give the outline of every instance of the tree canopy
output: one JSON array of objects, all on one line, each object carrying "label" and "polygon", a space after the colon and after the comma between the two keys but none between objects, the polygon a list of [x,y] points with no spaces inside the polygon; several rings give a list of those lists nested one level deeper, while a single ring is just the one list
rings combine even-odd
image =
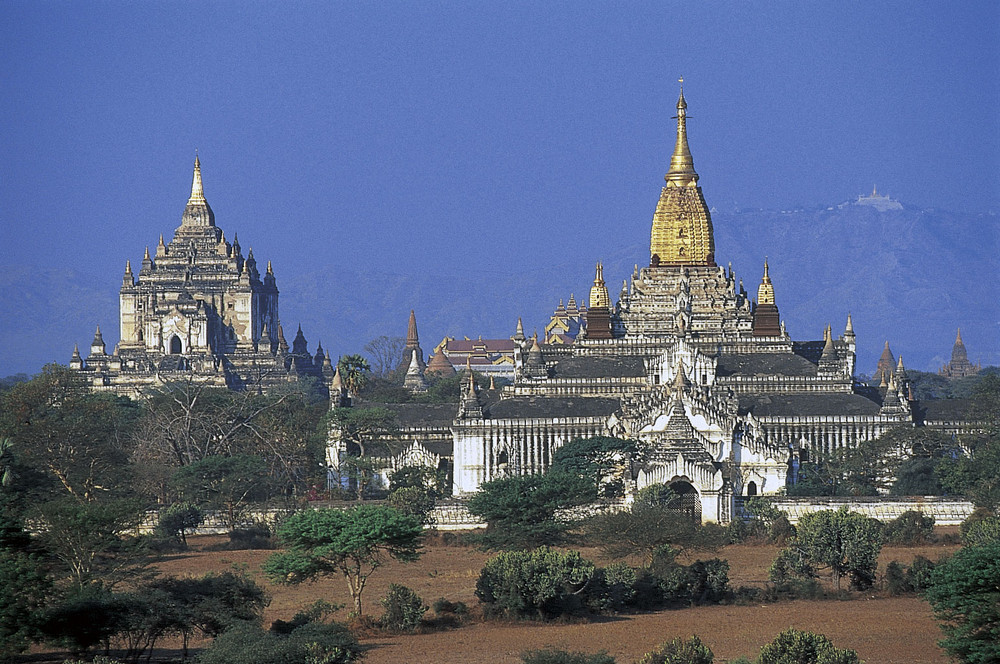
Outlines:
[{"label": "tree canopy", "polygon": [[391,558],[410,563],[420,556],[422,526],[419,519],[386,506],[372,505],[361,505],[348,510],[326,509],[301,511],[291,516],[280,527],[277,534],[288,549],[284,552],[275,554],[266,561],[263,568],[266,575],[275,582],[294,584],[324,576],[340,574],[345,578],[354,601],[354,614],[362,615],[362,594],[368,577]]},{"label": "tree canopy", "polygon": [[566,520],[557,518],[557,512],[590,502],[595,497],[593,480],[575,474],[553,470],[539,475],[520,475],[492,480],[481,485],[480,491],[473,495],[467,505],[469,512],[487,522],[487,531],[476,536],[481,545],[489,549],[517,549],[564,543],[567,539],[567,532],[571,524]]},{"label": "tree canopy", "polygon": [[1000,541],[995,540],[980,546],[965,547],[949,559],[934,568],[925,597],[930,603],[946,637],[938,643],[953,657],[966,664],[986,664],[1000,661],[1000,585]]}]

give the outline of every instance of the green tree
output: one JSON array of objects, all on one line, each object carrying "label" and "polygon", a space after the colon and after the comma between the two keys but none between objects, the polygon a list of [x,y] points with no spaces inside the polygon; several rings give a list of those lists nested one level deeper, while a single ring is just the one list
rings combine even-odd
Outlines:
[{"label": "green tree", "polygon": [[180,541],[186,547],[186,532],[198,527],[204,520],[204,515],[197,505],[186,502],[172,504],[160,512],[158,519],[157,532],[162,536]]},{"label": "green tree", "polygon": [[149,584],[148,589],[163,594],[165,611],[169,610],[173,618],[172,629],[181,634],[185,658],[190,638],[195,630],[209,637],[217,637],[228,629],[240,624],[258,622],[269,601],[268,594],[248,577],[230,572],[211,574],[198,578],[165,577],[156,579]]},{"label": "green tree", "polygon": [[141,578],[152,557],[145,538],[134,535],[144,515],[141,504],[133,500],[106,500],[99,502],[80,502],[68,498],[43,504],[37,509],[38,539],[41,545],[66,568],[73,587],[78,593],[95,582],[109,589],[125,580],[133,581]]},{"label": "green tree", "polygon": [[0,548],[0,595],[3,599],[0,603],[0,661],[25,649],[39,635],[38,626],[40,614],[53,594],[53,583],[39,558],[23,552]]},{"label": "green tree", "polygon": [[345,454],[338,460],[340,473],[353,483],[359,500],[364,500],[365,490],[380,465],[373,457],[388,458],[398,451],[398,425],[395,412],[382,406],[371,408],[339,408],[330,410],[324,421],[333,441],[339,441]]},{"label": "green tree", "polygon": [[976,386],[967,417],[973,424],[973,431],[961,436],[959,441],[965,453],[954,458],[945,458],[938,467],[938,476],[943,487],[949,492],[968,496],[977,506],[995,511],[1000,507],[1000,375],[990,374],[983,377]]},{"label": "green tree", "polygon": [[543,618],[575,613],[583,606],[583,595],[596,570],[594,564],[584,559],[576,551],[560,552],[544,546],[530,551],[504,551],[488,560],[477,581],[475,594],[487,606],[487,613],[515,618]]},{"label": "green tree", "polygon": [[966,664],[983,664],[1000,662],[1000,541],[993,541],[981,546],[964,547],[949,559],[937,565],[931,574],[930,584],[924,595],[932,607],[946,638],[938,643],[953,657]]},{"label": "green tree", "polygon": [[171,486],[183,500],[217,509],[231,531],[245,519],[245,513],[252,503],[266,501],[273,493],[273,486],[266,462],[261,457],[243,454],[231,456],[210,456],[177,469],[171,479]]},{"label": "green tree", "polygon": [[265,574],[275,582],[294,584],[324,576],[339,574],[346,580],[354,603],[354,613],[360,616],[362,612],[362,594],[368,578],[390,558],[408,562],[416,560],[420,554],[422,527],[418,519],[385,506],[361,505],[348,510],[323,509],[299,512],[288,518],[280,527],[277,533],[289,550],[271,556],[264,565]]},{"label": "green tree", "polygon": [[639,660],[638,664],[711,664],[714,660],[714,655],[710,648],[703,643],[697,635],[693,635],[689,639],[685,640],[678,637],[664,643],[654,650],[647,653]]},{"label": "green tree", "polygon": [[131,433],[139,411],[129,399],[108,394],[95,394],[80,388],[79,376],[62,367],[50,365],[31,381],[18,384],[0,396],[0,436],[7,437],[17,453],[18,462],[38,472],[43,482],[29,488],[36,501],[52,499],[61,495],[70,495],[78,500],[91,501],[102,497],[123,495],[130,490],[130,469],[129,460]]},{"label": "green tree", "polygon": [[755,664],[862,664],[854,650],[836,648],[828,638],[823,635],[791,628],[779,634],[774,640],[762,647]]},{"label": "green tree", "polygon": [[368,381],[371,374],[371,368],[368,362],[362,355],[353,354],[340,357],[338,361],[338,367],[340,371],[343,382],[349,393],[354,397],[358,395]]},{"label": "green tree", "polygon": [[611,437],[598,436],[589,438],[577,438],[557,449],[553,456],[550,472],[557,471],[576,474],[595,483],[594,495],[604,497],[623,497],[626,484],[631,478],[631,466],[635,462],[638,452],[638,444],[634,441]]},{"label": "green tree", "polygon": [[553,471],[536,475],[520,475],[492,480],[481,485],[480,490],[466,503],[469,512],[487,522],[487,530],[476,537],[483,547],[489,549],[519,549],[566,542],[571,522],[557,517],[559,512],[591,501],[594,489],[592,481],[570,473]]},{"label": "green tree", "polygon": [[839,591],[841,576],[850,575],[852,586],[861,589],[870,587],[874,581],[883,538],[883,528],[875,521],[843,507],[836,511],[826,510],[806,514],[799,520],[796,535],[791,546],[802,551],[814,565],[830,568],[836,585]]}]

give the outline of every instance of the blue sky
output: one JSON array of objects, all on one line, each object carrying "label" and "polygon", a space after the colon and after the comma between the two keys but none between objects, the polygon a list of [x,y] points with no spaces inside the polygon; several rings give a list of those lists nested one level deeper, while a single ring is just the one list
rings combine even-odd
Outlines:
[{"label": "blue sky", "polygon": [[[672,147],[677,78],[684,75],[692,150],[709,205],[721,209],[829,204],[878,188],[909,205],[973,212],[1000,212],[1000,3],[860,2],[839,3],[539,2],[8,2],[0,4],[0,157],[0,250],[8,269],[35,270],[74,265],[77,279],[99,279],[113,307],[123,265],[177,226],[187,196],[195,148],[202,158],[206,194],[220,225],[263,260],[272,259],[283,291],[294,289],[297,277],[339,266],[354,270],[436,270],[449,275],[527,271],[577,260],[589,268],[611,248],[644,241]],[[0,373],[37,370],[41,362],[12,359],[7,349]],[[66,362],[67,349],[56,345],[47,357]],[[39,329],[34,346],[46,346],[47,332]],[[114,340],[117,320],[102,321]],[[93,329],[73,333],[86,344]]]}]

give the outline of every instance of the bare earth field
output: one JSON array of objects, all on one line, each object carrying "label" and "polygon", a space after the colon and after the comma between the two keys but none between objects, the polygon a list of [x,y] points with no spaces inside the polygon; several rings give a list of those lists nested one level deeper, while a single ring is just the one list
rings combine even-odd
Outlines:
[{"label": "bare earth field", "polygon": [[[509,623],[483,622],[477,619],[462,628],[415,635],[374,635],[361,639],[371,648],[365,660],[368,664],[479,664],[518,663],[522,651],[550,646],[590,652],[606,650],[621,664],[630,664],[667,638],[697,634],[713,649],[718,663],[744,655],[752,657],[779,632],[790,627],[825,633],[837,646],[855,649],[868,664],[912,663],[945,664],[949,660],[935,643],[942,636],[926,603],[916,597],[894,598],[855,595],[853,600],[800,601],[750,606],[714,606],[611,617],[576,623]],[[468,547],[446,546],[431,542],[419,562],[407,565],[391,562],[372,576],[365,591],[365,613],[380,616],[379,599],[392,581],[412,587],[430,606],[439,596],[475,607],[474,585],[487,554]],[[290,618],[296,611],[318,599],[349,605],[346,583],[339,577],[294,587],[270,585],[258,570],[270,551],[204,552],[196,549],[217,539],[193,540],[194,551],[172,556],[158,565],[162,573],[180,576],[242,568],[272,593],[272,601],[265,614],[265,625],[276,618]],[[731,585],[763,585],[778,546],[729,546],[714,554],[731,562]],[[957,548],[949,546],[883,549],[880,570],[892,559],[907,563],[918,553],[934,560]],[[607,562],[597,550],[584,550],[582,554],[600,564]],[[345,608],[336,617],[346,619]]]},{"label": "bare earth field", "polygon": [[[455,629],[410,635],[368,634],[360,638],[370,648],[364,661],[368,664],[518,664],[523,651],[547,647],[589,652],[605,650],[621,664],[631,664],[658,644],[673,637],[697,634],[714,652],[717,663],[745,655],[754,658],[760,647],[788,626],[823,633],[838,646],[855,649],[868,664],[946,664],[949,660],[935,642],[942,636],[927,604],[916,597],[896,598],[855,594],[852,600],[799,601],[749,606],[715,606],[608,617],[589,621],[546,623],[484,622],[478,617],[475,582],[488,555],[467,546],[446,546],[432,539],[419,562],[406,565],[392,561],[371,577],[364,596],[365,613],[375,618],[382,613],[378,602],[392,582],[412,587],[429,606],[439,597],[465,602],[474,612],[470,623]],[[345,581],[339,577],[292,587],[269,584],[259,568],[272,551],[204,551],[202,547],[224,541],[221,537],[191,538],[191,551],[169,556],[157,565],[162,574],[184,576],[242,569],[270,592],[272,600],[264,615],[265,625],[278,618],[286,619],[318,599],[346,605],[351,604]],[[763,585],[778,547],[737,545],[699,556],[729,559],[731,586]],[[934,560],[956,549],[955,545],[883,549],[880,572],[891,559],[907,563],[918,553]],[[583,555],[601,565],[609,562],[596,549],[584,549]],[[61,662],[51,654],[31,657],[32,661]],[[178,652],[158,651],[156,659],[177,657]],[[347,607],[334,616],[346,621]],[[168,642],[160,645],[168,649],[180,645]]]}]

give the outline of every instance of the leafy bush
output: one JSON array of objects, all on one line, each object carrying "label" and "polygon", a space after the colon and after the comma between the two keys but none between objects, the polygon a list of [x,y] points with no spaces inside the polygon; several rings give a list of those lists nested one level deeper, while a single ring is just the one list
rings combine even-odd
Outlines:
[{"label": "leafy bush", "polygon": [[404,513],[417,517],[425,525],[431,523],[432,519],[430,515],[435,505],[435,500],[431,493],[422,487],[415,487],[409,486],[392,490],[388,496],[387,501],[388,505]]},{"label": "leafy bush", "polygon": [[610,611],[617,612],[629,605],[635,595],[635,586],[637,578],[636,570],[624,563],[618,562],[596,570],[589,591],[591,607],[598,611]]},{"label": "leafy bush", "polygon": [[545,546],[529,551],[517,551],[503,552],[488,560],[476,584],[476,595],[486,606],[486,614],[507,616],[514,618],[544,618],[579,612],[582,605],[580,596],[595,573],[595,566],[582,558],[577,551],[559,552]]},{"label": "leafy bush", "polygon": [[727,529],[728,541],[735,544],[759,541],[764,541],[768,535],[768,528],[766,524],[759,519],[753,518],[749,519],[735,518],[729,524]]},{"label": "leafy bush", "polygon": [[339,624],[326,624],[318,622],[309,622],[285,634],[267,631],[256,625],[246,624],[240,625],[223,633],[198,656],[198,664],[286,664],[290,662],[300,662],[312,664],[349,664],[361,658],[362,650],[353,634],[345,627]]},{"label": "leafy bush", "polygon": [[922,556],[915,556],[911,566],[906,566],[896,561],[892,561],[887,565],[885,577],[886,583],[886,588],[890,595],[903,595],[921,592],[929,586],[932,572],[936,564]]},{"label": "leafy bush", "polygon": [[181,541],[186,547],[186,532],[199,526],[204,520],[204,514],[198,506],[192,503],[181,502],[172,504],[165,509],[160,511],[156,531],[159,536]]},{"label": "leafy bush", "polygon": [[468,614],[468,609],[464,602],[452,602],[442,597],[435,601],[432,608],[434,612],[438,615],[452,614],[458,616],[464,616]]},{"label": "leafy bush", "polygon": [[926,543],[933,538],[934,518],[916,510],[910,510],[901,514],[898,518],[891,521],[885,526],[885,535],[888,542],[893,544],[911,546]]},{"label": "leafy bush", "polygon": [[981,546],[993,542],[1000,542],[1000,517],[989,515],[972,520],[968,519],[961,525],[961,535],[963,544],[967,546]]},{"label": "leafy bush", "polygon": [[854,650],[836,648],[826,636],[806,631],[788,629],[777,636],[774,640],[762,647],[757,659],[757,664],[862,664]]},{"label": "leafy bush", "polygon": [[703,644],[699,637],[695,635],[686,640],[678,637],[662,644],[656,649],[647,653],[639,660],[638,664],[712,664],[714,655],[710,648]]},{"label": "leafy bush", "polygon": [[380,625],[385,629],[397,632],[412,632],[416,630],[428,608],[413,590],[405,586],[392,583],[389,587],[388,593],[379,601],[385,610],[380,620]]},{"label": "leafy bush", "polygon": [[544,649],[540,650],[529,651],[522,654],[522,664],[615,664],[615,659],[603,651],[595,654],[589,654],[581,652],[572,652],[556,649]]}]

